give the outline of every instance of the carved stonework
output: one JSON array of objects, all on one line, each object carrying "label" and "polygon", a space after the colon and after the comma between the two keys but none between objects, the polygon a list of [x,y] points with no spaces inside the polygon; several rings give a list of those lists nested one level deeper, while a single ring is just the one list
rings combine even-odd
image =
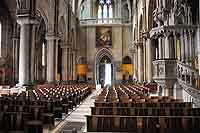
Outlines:
[{"label": "carved stonework", "polygon": [[121,61],[117,61],[113,64],[115,64],[115,67],[117,72],[121,72],[121,68],[122,62]]},{"label": "carved stonework", "polygon": [[35,16],[36,12],[36,0],[16,0],[17,4],[17,16],[19,16],[23,15],[24,17],[24,15],[29,16],[33,16],[31,17]]},{"label": "carved stonework", "polygon": [[182,87],[186,93],[192,97],[194,106],[196,107],[200,107],[200,91],[196,89],[195,89],[192,87],[191,87],[180,81],[179,82],[181,87],[182,85]]},{"label": "carved stonework", "polygon": [[177,79],[177,71],[176,73],[177,64],[176,60],[155,60],[157,61],[153,61],[154,71],[153,69],[154,74],[153,72],[153,78],[156,83],[160,86],[161,86],[162,89],[165,89],[170,90],[170,93],[166,95],[172,95],[171,90],[173,87]]},{"label": "carved stonework", "polygon": [[175,60],[157,60],[153,62],[154,68],[154,78],[157,79],[163,78],[168,79],[176,79],[176,70],[177,64]]},{"label": "carved stonework", "polygon": [[174,7],[173,11],[174,9],[175,19],[176,17],[175,21],[176,19],[175,24],[184,24],[185,22],[185,18],[186,14],[185,9],[186,8],[185,5],[186,7],[184,0],[175,0],[175,2],[173,3],[175,3]]},{"label": "carved stonework", "polygon": [[161,8],[156,8],[153,12],[153,17],[154,21],[158,24],[160,23],[164,23],[165,20],[166,22],[169,13],[169,9],[163,7]]}]

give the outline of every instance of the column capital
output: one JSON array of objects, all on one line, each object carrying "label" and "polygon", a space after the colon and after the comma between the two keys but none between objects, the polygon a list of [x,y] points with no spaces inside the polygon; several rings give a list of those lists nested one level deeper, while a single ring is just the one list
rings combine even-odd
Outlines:
[{"label": "column capital", "polygon": [[46,35],[46,39],[49,40],[59,40],[61,38],[57,37],[54,33],[47,33]]},{"label": "column capital", "polygon": [[67,45],[64,43],[63,43],[59,45],[62,47],[60,48],[64,49],[68,49],[69,47],[69,45]]},{"label": "column capital", "polygon": [[30,24],[38,25],[39,23],[39,22],[36,18],[26,17],[18,17],[17,19],[17,23],[21,25]]},{"label": "column capital", "polygon": [[169,38],[173,33],[174,32],[169,31],[165,31],[163,34],[165,38]]},{"label": "column capital", "polygon": [[150,35],[149,31],[146,31],[142,33],[142,38],[146,39],[144,40],[150,39]]}]

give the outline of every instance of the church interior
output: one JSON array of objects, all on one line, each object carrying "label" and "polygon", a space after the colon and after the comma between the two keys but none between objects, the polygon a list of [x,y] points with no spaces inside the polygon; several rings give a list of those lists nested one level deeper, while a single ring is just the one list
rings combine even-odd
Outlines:
[{"label": "church interior", "polygon": [[200,4],[199,0],[0,0],[0,133],[69,133],[120,132],[143,133],[173,133],[177,132],[188,133],[199,133],[200,129],[200,8]]}]

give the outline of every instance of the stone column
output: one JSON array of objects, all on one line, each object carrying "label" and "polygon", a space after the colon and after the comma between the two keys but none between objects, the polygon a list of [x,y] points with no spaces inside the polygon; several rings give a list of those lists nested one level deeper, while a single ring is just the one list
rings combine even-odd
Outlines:
[{"label": "stone column", "polygon": [[70,66],[71,64],[70,70],[71,68],[70,72],[71,70],[70,76],[71,74],[71,80],[73,80],[73,61],[74,63],[73,56],[73,50],[71,50],[70,59],[71,61]]},{"label": "stone column", "polygon": [[164,86],[164,96],[174,96],[174,87],[173,89],[174,83],[170,81],[166,81],[165,85]]},{"label": "stone column", "polygon": [[59,38],[55,39],[55,75],[57,81],[58,68],[58,43],[59,39],[57,39]]},{"label": "stone column", "polygon": [[68,47],[65,45],[63,45],[61,46],[62,50],[62,79],[63,81],[67,81],[68,79],[67,78],[68,70],[67,66],[68,64],[67,60],[68,61],[67,59],[68,55]]},{"label": "stone column", "polygon": [[163,59],[163,51],[162,42],[162,38],[160,36],[158,40],[158,46],[159,44],[158,49],[159,49],[158,52],[159,52],[158,55],[159,59]]},{"label": "stone column", "polygon": [[147,72],[146,59],[147,58],[146,55],[147,50],[146,49],[146,41],[144,38],[144,42],[143,45],[144,43],[143,48],[143,78],[144,76],[143,80],[146,81],[147,81]]},{"label": "stone column", "polygon": [[25,85],[29,85],[31,82],[31,70],[30,72],[31,64],[30,56],[31,50],[31,44],[30,40],[32,39],[32,35],[31,33],[33,24],[35,24],[38,22],[34,19],[26,18],[20,18],[20,16],[17,20],[21,27],[20,32],[20,42],[19,59],[19,85],[21,86]]},{"label": "stone column", "polygon": [[189,34],[188,33],[189,37],[188,52],[189,50],[188,54],[190,62],[190,66],[192,63],[192,44],[193,46],[192,42],[193,36],[192,38],[192,33],[190,31]]},{"label": "stone column", "polygon": [[138,46],[138,78],[139,82],[142,82],[143,80],[143,67],[144,69],[143,64],[143,58],[142,60],[143,56],[142,50],[142,46],[140,43]]},{"label": "stone column", "polygon": [[[198,55],[199,69],[199,76],[200,74],[200,24],[197,26],[199,26],[198,29],[198,42],[197,46],[198,50],[197,51]],[[200,7],[199,9],[199,23],[200,21]],[[199,8],[200,6],[200,1],[199,3]]]},{"label": "stone column", "polygon": [[158,9],[159,5],[159,0],[156,0],[156,6]]},{"label": "stone column", "polygon": [[171,53],[170,49],[171,51],[170,46],[169,35],[167,34],[166,33],[165,40],[165,59],[169,59],[170,57],[170,51]]},{"label": "stone column", "polygon": [[17,83],[15,82],[18,81],[18,77],[19,65],[19,38],[14,37],[13,40],[13,83]]},{"label": "stone column", "polygon": [[74,49],[73,54],[73,80],[76,80],[76,51]]},{"label": "stone column", "polygon": [[[198,41],[196,42],[198,42],[197,46],[198,60],[199,64],[198,62],[199,66],[199,76],[200,74],[200,26],[198,29]],[[193,54],[195,54],[194,52]],[[200,3],[200,2],[199,1],[199,3]],[[194,51],[195,53],[195,50]]]},{"label": "stone column", "polygon": [[137,77],[137,69],[136,71],[137,65],[137,58],[136,49],[134,54],[133,52],[133,79],[135,80]]},{"label": "stone column", "polygon": [[184,32],[182,32],[180,36],[181,42],[181,62],[185,62],[185,45],[184,36]]},{"label": "stone column", "polygon": [[29,32],[30,34],[30,25],[26,24],[19,24],[21,25],[20,38],[20,42],[19,63],[19,85],[25,85],[30,83],[30,73],[29,56],[30,58],[29,54],[30,46],[29,41],[30,37]]},{"label": "stone column", "polygon": [[176,58],[176,43],[174,42],[175,38],[173,34],[172,33],[170,37],[169,35],[169,45],[170,43],[169,48],[169,58],[174,59]]},{"label": "stone column", "polygon": [[55,48],[57,37],[52,35],[53,36],[49,35],[46,39],[47,39],[47,82],[52,83],[50,82],[55,82],[56,70],[55,65],[56,67],[55,63],[56,64]]},{"label": "stone column", "polygon": [[30,49],[31,57],[30,58],[31,62],[30,60],[31,66],[30,70],[31,74],[31,79],[30,79],[33,84],[36,79],[35,80],[36,75],[35,66],[36,61],[35,63],[36,59],[35,61],[36,55],[35,57],[36,51],[35,53],[36,39],[36,34],[35,36],[36,32],[36,25],[33,25],[32,28],[32,32],[31,47],[31,51]]},{"label": "stone column", "polygon": [[70,50],[69,51],[70,48],[68,46],[67,51],[67,80],[69,80],[69,76],[70,70],[69,71],[70,64],[70,60],[69,56]]},{"label": "stone column", "polygon": [[69,76],[68,80],[71,80],[71,48],[69,48],[68,58],[69,60],[68,61],[69,65],[68,70],[68,78]]},{"label": "stone column", "polygon": [[185,46],[185,61],[188,65],[189,57],[189,45],[188,36],[187,32],[184,32]]},{"label": "stone column", "polygon": [[152,55],[152,48],[151,39],[148,38],[146,42],[147,56],[147,65],[146,63],[147,69],[147,80],[148,82],[152,82],[152,60],[153,62]]}]

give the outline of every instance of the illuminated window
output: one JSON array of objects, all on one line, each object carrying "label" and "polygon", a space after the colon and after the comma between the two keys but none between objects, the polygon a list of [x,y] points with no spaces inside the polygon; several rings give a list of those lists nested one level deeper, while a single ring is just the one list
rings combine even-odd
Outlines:
[{"label": "illuminated window", "polygon": [[104,22],[107,22],[108,16],[108,11],[107,13],[108,8],[107,10],[107,6],[108,5],[104,4],[103,9],[103,16]]},{"label": "illuminated window", "polygon": [[85,15],[84,16],[85,8],[83,4],[81,7],[80,14],[80,18],[83,19]]},{"label": "illuminated window", "polygon": [[112,21],[110,21],[113,17],[113,12],[112,1],[110,0],[99,0],[98,3],[98,13],[97,11],[98,22],[102,22],[107,23]]},{"label": "illuminated window", "polygon": [[43,43],[42,46],[42,66],[45,66],[45,43]]},{"label": "illuminated window", "polygon": [[80,19],[85,19],[89,17],[89,13],[87,7],[88,9],[87,5],[87,1],[86,0],[82,2],[84,3],[81,4],[80,11]]},{"label": "illuminated window", "polygon": [[113,10],[112,5],[109,5],[109,22],[111,23],[112,22],[113,14]]}]

